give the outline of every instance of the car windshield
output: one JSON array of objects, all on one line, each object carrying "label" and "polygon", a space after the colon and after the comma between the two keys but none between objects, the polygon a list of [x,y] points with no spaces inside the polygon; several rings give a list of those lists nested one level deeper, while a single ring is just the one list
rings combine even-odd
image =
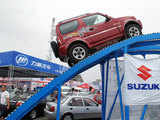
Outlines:
[{"label": "car windshield", "polygon": [[78,27],[78,22],[79,21],[75,20],[67,23],[65,23],[60,26],[60,30],[61,34],[66,34],[72,32],[74,32]]},{"label": "car windshield", "polygon": [[68,98],[69,97],[64,97],[61,99],[61,103],[64,103]]},{"label": "car windshield", "polygon": [[70,92],[70,89],[63,89],[62,92]]}]

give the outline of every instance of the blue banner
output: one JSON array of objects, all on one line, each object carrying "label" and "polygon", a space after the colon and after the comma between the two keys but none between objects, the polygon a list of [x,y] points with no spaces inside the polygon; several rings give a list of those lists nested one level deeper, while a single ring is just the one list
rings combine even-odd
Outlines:
[{"label": "blue banner", "polygon": [[33,57],[29,55],[24,54],[16,51],[10,51],[8,52],[0,53],[0,67],[7,66],[13,66],[32,70],[42,72],[53,74],[57,76],[58,76],[62,74],[67,70],[68,70],[68,68],[54,63],[49,62],[45,60],[40,59],[35,57]]}]

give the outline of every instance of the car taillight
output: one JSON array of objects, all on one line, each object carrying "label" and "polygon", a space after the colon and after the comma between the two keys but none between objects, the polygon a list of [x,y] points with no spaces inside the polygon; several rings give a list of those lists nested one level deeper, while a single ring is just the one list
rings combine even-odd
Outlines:
[{"label": "car taillight", "polygon": [[53,106],[51,106],[50,109],[51,112],[54,112],[55,111],[55,107]]},{"label": "car taillight", "polygon": [[22,105],[22,102],[18,102],[17,101],[16,106],[18,106]]}]

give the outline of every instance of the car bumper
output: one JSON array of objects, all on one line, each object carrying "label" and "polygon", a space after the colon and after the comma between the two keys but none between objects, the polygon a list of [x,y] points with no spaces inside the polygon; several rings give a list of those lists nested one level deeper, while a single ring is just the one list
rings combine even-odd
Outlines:
[{"label": "car bumper", "polygon": [[49,120],[56,120],[56,112],[51,112],[46,109],[44,109],[44,111],[45,117]]}]

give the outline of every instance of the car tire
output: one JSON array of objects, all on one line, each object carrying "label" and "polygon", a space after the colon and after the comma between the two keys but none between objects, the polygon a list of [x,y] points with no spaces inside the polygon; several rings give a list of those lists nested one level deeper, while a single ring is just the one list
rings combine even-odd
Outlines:
[{"label": "car tire", "polygon": [[63,120],[73,120],[73,115],[71,114],[67,114],[63,116],[62,119]]},{"label": "car tire", "polygon": [[37,111],[36,110],[32,110],[29,114],[29,116],[30,120],[33,120],[37,118]]},{"label": "car tire", "polygon": [[134,37],[142,34],[141,27],[137,24],[130,24],[126,26],[125,29],[125,37],[128,38]]},{"label": "car tire", "polygon": [[78,43],[80,44],[75,44],[70,47],[68,52],[69,60],[67,61],[72,62],[75,64],[80,61],[86,58],[87,56],[88,58],[88,50],[89,52],[88,47],[85,46],[87,45],[82,44]]}]

